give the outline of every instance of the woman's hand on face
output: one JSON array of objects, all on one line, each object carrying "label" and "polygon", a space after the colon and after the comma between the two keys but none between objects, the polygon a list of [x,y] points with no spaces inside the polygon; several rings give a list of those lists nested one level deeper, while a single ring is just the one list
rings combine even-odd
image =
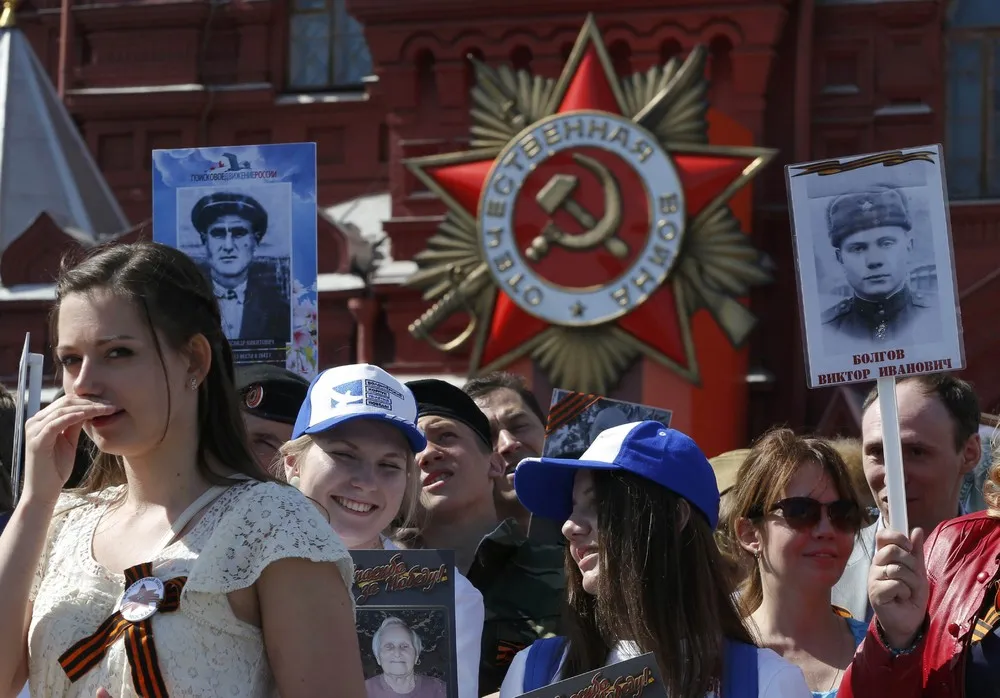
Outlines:
[{"label": "woman's hand on face", "polygon": [[923,548],[924,534],[921,529],[914,529],[909,538],[901,533],[885,529],[879,531],[876,537],[876,551],[869,571],[868,584],[869,598],[886,641],[894,649],[904,649],[912,644],[926,616],[929,596],[929,584],[926,573]]},{"label": "woman's hand on face", "polygon": [[63,396],[27,420],[25,424],[25,499],[33,498],[54,503],[72,473],[80,433],[86,421],[113,413],[117,409],[112,405],[76,396]]}]

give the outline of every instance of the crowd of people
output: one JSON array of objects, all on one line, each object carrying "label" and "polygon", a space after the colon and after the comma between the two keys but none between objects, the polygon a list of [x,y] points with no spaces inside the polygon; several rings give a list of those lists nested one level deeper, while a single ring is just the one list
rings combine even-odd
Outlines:
[{"label": "crowd of people", "polygon": [[[758,696],[765,698],[994,695],[1000,663],[1000,524],[1000,471],[991,470],[976,499],[966,484],[983,470],[979,402],[971,386],[947,374],[909,377],[896,385],[911,534],[889,529],[879,406],[874,392],[864,404],[861,440],[828,441],[776,427],[742,450],[708,459],[690,437],[655,421],[614,424],[598,433],[584,453],[542,458],[547,416],[521,378],[504,372],[473,379],[462,388],[434,378],[404,383],[378,366],[358,364],[328,368],[310,382],[274,366],[234,366],[215,294],[194,262],[173,248],[145,242],[97,248],[60,272],[50,334],[63,391],[24,425],[24,483],[15,509],[6,475],[0,488],[0,696],[155,696],[444,698],[447,684],[419,670],[425,640],[405,619],[387,616],[364,649],[357,638],[351,550],[421,548],[454,551],[457,698],[511,697],[642,654],[653,654],[669,698]],[[0,389],[0,459],[7,468],[15,428],[13,399]],[[379,672],[366,677],[361,651],[373,654]],[[145,583],[161,590],[151,603]]]}]

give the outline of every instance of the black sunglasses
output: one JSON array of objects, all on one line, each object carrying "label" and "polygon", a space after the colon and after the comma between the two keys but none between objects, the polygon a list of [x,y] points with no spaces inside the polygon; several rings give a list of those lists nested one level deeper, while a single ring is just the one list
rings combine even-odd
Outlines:
[{"label": "black sunglasses", "polygon": [[[827,503],[823,503],[809,497],[791,497],[776,502],[767,513],[779,512],[791,528],[798,531],[806,531],[819,525],[824,508],[832,526],[838,530],[847,533],[857,533],[867,519],[867,512],[863,510],[857,502],[842,499]],[[764,512],[757,506],[756,511],[751,510],[749,518],[754,519],[763,518]]]}]

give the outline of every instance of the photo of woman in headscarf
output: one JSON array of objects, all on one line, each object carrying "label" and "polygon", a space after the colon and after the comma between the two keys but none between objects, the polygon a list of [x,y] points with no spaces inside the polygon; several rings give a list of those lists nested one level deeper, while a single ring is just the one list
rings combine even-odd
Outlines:
[{"label": "photo of woman in headscarf", "polygon": [[446,684],[443,680],[415,672],[424,646],[421,637],[407,623],[396,617],[388,616],[373,635],[372,651],[382,672],[364,681],[368,698],[396,698],[401,695],[410,698],[446,698]]}]

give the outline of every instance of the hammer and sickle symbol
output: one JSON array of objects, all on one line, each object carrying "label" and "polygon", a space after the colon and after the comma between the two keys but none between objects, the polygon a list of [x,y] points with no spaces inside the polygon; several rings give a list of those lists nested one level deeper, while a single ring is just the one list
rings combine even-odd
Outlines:
[{"label": "hammer and sickle symbol", "polygon": [[540,261],[549,251],[552,243],[574,251],[588,250],[603,244],[612,255],[620,259],[627,257],[629,250],[628,245],[616,236],[621,223],[622,205],[621,193],[617,182],[608,168],[597,160],[576,152],[572,157],[576,162],[596,175],[603,185],[604,197],[604,214],[599,220],[581,206],[572,196],[579,183],[578,178],[572,175],[558,174],[552,177],[536,195],[537,203],[550,215],[561,209],[567,210],[586,230],[579,234],[571,234],[559,228],[553,221],[549,221],[540,235],[535,238],[525,252],[526,256],[533,261]]}]

